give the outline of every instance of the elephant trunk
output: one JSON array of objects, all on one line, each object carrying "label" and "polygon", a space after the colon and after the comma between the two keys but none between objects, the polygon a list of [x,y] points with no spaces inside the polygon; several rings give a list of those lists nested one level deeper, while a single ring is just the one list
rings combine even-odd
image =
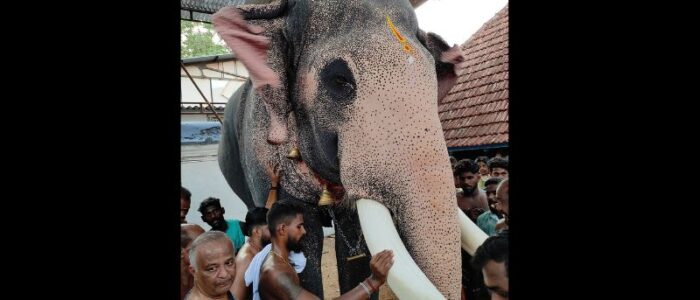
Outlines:
[{"label": "elephant trunk", "polygon": [[[405,203],[396,209],[396,223],[407,249],[422,271],[441,292],[448,299],[460,299],[461,266],[460,238],[455,209],[449,205],[435,203],[437,198],[448,199],[454,206],[454,194],[436,196],[436,194],[418,193],[418,197],[408,197]],[[434,197],[434,200],[424,201],[430,197]],[[426,213],[430,209],[433,213]],[[446,189],[451,192],[451,188]]]},{"label": "elephant trunk", "polygon": [[[361,199],[371,199],[387,208],[393,215],[369,217],[370,223],[377,225],[362,225],[367,243],[373,253],[389,248],[396,250],[394,245],[383,244],[382,249],[372,249],[371,232],[376,233],[379,241],[388,241],[391,227],[396,226],[397,237],[419,269],[446,299],[459,299],[461,274],[460,235],[454,190],[448,156],[439,121],[435,112],[435,118],[414,121],[410,129],[400,128],[401,124],[390,121],[377,127],[399,126],[396,131],[387,129],[365,131],[363,142],[341,145],[341,173],[348,198],[352,202]],[[415,272],[397,267],[403,259],[397,259],[390,274],[406,273],[412,277]],[[361,200],[357,203],[361,221],[367,218],[360,205]],[[404,282],[409,287],[418,285]],[[426,294],[424,299],[435,299]],[[381,218],[390,220],[381,224]],[[341,141],[351,140],[341,136]],[[389,279],[389,285],[396,290]],[[353,164],[343,163],[354,160]],[[368,209],[374,213],[377,209]]]}]

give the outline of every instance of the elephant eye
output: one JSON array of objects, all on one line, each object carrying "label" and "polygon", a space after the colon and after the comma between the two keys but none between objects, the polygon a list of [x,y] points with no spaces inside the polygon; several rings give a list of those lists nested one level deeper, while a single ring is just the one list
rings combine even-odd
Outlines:
[{"label": "elephant eye", "polygon": [[349,68],[347,62],[341,59],[335,59],[326,65],[322,70],[320,74],[320,79],[322,83],[321,88],[325,91],[321,91],[328,95],[331,100],[342,103],[351,103],[355,97],[356,84],[352,72]]},{"label": "elephant eye", "polygon": [[336,75],[333,79],[335,85],[339,87],[344,87],[350,84],[348,79],[341,75]]}]

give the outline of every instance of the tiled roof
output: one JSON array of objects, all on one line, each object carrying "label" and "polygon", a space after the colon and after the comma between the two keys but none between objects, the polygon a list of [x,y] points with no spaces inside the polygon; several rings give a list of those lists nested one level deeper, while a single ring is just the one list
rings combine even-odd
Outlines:
[{"label": "tiled roof", "polygon": [[448,147],[461,147],[508,143],[508,104],[509,100],[508,75],[508,5],[487,22],[461,46],[466,59],[461,63],[455,66],[458,80],[445,97],[439,101],[438,110],[446,142]]}]

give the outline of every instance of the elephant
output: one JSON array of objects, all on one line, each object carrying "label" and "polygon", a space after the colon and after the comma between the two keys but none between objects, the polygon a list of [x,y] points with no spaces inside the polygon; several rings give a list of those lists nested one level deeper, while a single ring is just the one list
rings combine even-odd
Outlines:
[{"label": "elephant", "polygon": [[[422,299],[415,291],[427,286],[446,299],[460,299],[461,258],[459,245],[472,251],[486,237],[482,233],[467,233],[475,227],[457,208],[450,163],[437,109],[437,101],[444,96],[456,81],[454,65],[465,60],[458,45],[450,47],[437,35],[419,30],[414,10],[409,0],[328,0],[324,1],[280,0],[267,3],[224,7],[211,17],[214,28],[248,70],[249,78],[230,98],[225,110],[218,156],[221,171],[231,188],[249,208],[265,205],[274,168],[282,170],[277,201],[291,201],[304,206],[304,218],[307,235],[301,245],[308,261],[300,277],[302,286],[323,299],[321,274],[322,226],[330,226],[329,215],[335,222],[337,259],[342,293],[352,289],[370,273],[368,262],[370,254],[378,252],[372,245],[393,236],[406,255],[396,254],[394,270],[399,263],[412,264],[428,279],[414,284],[414,275],[390,271],[388,282],[398,297]],[[332,194],[330,206],[319,206],[319,194]],[[290,149],[299,149],[300,159],[287,158]],[[367,214],[361,201],[379,205]],[[385,209],[374,218],[368,214]]]}]

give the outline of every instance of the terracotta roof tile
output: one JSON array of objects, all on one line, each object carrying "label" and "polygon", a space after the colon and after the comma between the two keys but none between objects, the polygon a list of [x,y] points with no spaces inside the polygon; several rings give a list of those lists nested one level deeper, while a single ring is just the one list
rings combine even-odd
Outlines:
[{"label": "terracotta roof tile", "polygon": [[445,97],[439,101],[438,110],[447,146],[451,147],[474,146],[508,142],[508,104],[509,100],[508,83],[509,78],[508,17],[508,6],[506,6],[481,28],[461,46],[465,56],[465,61],[456,66],[457,81]]}]

